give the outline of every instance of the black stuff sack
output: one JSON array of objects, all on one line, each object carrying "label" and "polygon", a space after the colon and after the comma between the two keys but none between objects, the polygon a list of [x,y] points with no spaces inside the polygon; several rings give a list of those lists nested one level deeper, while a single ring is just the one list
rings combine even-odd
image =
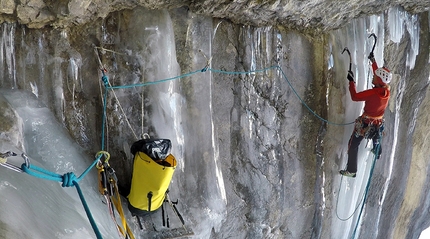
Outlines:
[{"label": "black stuff sack", "polygon": [[143,139],[133,143],[131,147],[131,152],[134,156],[138,152],[142,152],[149,156],[152,159],[156,161],[162,161],[166,159],[166,158],[170,153],[172,145],[170,140],[168,139]]}]

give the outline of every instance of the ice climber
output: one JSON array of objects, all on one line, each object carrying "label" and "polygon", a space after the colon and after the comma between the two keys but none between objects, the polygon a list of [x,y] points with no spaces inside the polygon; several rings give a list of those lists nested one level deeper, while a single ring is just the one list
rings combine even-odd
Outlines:
[{"label": "ice climber", "polygon": [[357,170],[357,157],[359,145],[363,139],[372,139],[373,145],[372,151],[377,159],[380,157],[382,150],[380,142],[384,125],[384,113],[390,97],[390,91],[389,84],[392,78],[392,75],[386,67],[379,68],[375,60],[373,52],[371,52],[368,57],[372,63],[373,77],[372,83],[374,88],[360,92],[356,92],[356,87],[353,72],[349,69],[347,77],[349,81],[349,89],[352,101],[363,101],[365,102],[363,114],[355,120],[355,127],[350,138],[348,148],[348,158],[347,169],[338,171],[340,174],[350,177],[355,177]]}]

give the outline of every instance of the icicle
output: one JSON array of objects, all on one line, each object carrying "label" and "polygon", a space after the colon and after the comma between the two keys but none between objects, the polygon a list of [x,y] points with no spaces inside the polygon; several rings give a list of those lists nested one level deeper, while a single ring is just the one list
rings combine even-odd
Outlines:
[{"label": "icicle", "polygon": [[409,65],[410,69],[413,69],[415,65],[416,56],[418,55],[419,47],[419,41],[420,37],[419,32],[420,34],[420,29],[417,15],[411,15],[407,17],[406,22],[406,26],[408,31],[410,35],[411,47],[409,54]]},{"label": "icicle", "polygon": [[5,24],[7,23],[3,24],[3,31],[0,44],[0,62],[4,62],[7,68],[7,70],[2,69],[3,67],[0,68],[3,72],[7,72],[7,75],[2,75],[8,80],[12,80],[11,85],[12,90],[17,88],[16,76],[15,61],[15,47],[14,49],[15,41],[14,43],[15,35],[15,26],[12,24]]},{"label": "icicle", "polygon": [[417,15],[411,15],[404,11],[404,8],[398,7],[389,9],[388,18],[389,30],[390,34],[390,38],[393,42],[397,43],[401,43],[400,42],[405,33],[405,26],[410,36],[411,48],[407,56],[407,60],[406,64],[410,69],[414,69],[416,57],[419,49],[419,33],[420,29]]},{"label": "icicle", "polygon": [[332,49],[332,45],[333,44],[329,43],[329,49],[330,49],[329,51],[330,53],[328,65],[328,70],[332,69],[334,66],[334,59]]},{"label": "icicle", "polygon": [[400,42],[402,37],[404,33],[404,26],[403,24],[405,16],[404,10],[403,12],[400,8],[401,7],[390,8],[388,15],[388,23],[391,41],[398,43]]}]

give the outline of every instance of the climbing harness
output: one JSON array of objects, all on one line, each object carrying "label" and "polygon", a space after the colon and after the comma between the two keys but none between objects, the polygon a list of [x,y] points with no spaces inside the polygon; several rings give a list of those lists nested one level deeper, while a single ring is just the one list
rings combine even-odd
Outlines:
[{"label": "climbing harness", "polygon": [[379,133],[380,129],[380,127],[383,127],[384,121],[383,117],[379,119],[369,118],[365,116],[361,116],[356,119],[355,124],[355,128],[354,133],[356,137],[358,137],[362,136],[366,139],[371,139],[376,135],[374,134]]}]

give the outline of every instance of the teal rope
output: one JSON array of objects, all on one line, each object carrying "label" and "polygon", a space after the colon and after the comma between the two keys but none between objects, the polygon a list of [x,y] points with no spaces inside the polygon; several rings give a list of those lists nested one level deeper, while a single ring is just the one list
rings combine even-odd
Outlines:
[{"label": "teal rope", "polygon": [[366,202],[368,193],[370,186],[371,181],[373,174],[375,163],[377,159],[377,157],[379,153],[380,147],[381,142],[382,144],[382,135],[381,138],[380,138],[377,150],[375,152],[375,156],[372,165],[365,191],[365,192],[362,205],[360,211],[353,233],[351,239],[355,238],[355,235],[359,224],[364,207],[364,206]]},{"label": "teal rope", "polygon": [[102,69],[102,75],[103,73],[102,80],[103,81],[105,88],[105,92],[103,98],[103,109],[102,122],[102,126],[101,145],[101,150],[104,150],[105,130],[106,119],[107,103],[107,95],[108,91],[107,89],[109,86],[108,76],[106,76],[104,71]]},{"label": "teal rope", "polygon": [[286,81],[296,96],[307,109],[310,112],[320,120],[329,124],[342,126],[347,125],[353,124],[355,122],[343,123],[337,123],[331,122],[323,118],[310,108],[305,102],[299,95],[292,85],[290,81],[288,79],[286,75],[280,66],[272,66],[259,70],[257,70],[245,72],[235,72],[219,70],[216,70],[208,68],[208,70],[216,73],[229,74],[249,74],[253,73],[264,72],[275,68],[279,70]]},{"label": "teal rope", "polygon": [[250,71],[243,72],[227,71],[219,70],[208,68],[206,69],[210,71],[211,71],[215,73],[228,74],[234,75],[243,74],[249,74],[263,72],[267,71],[271,69],[278,68],[280,69],[280,67],[275,65],[276,66],[271,66],[263,69],[259,69]]},{"label": "teal rope", "polygon": [[336,202],[336,216],[339,220],[344,221],[346,221],[350,219],[357,211],[364,199],[364,192],[360,200],[355,207],[354,212],[353,210],[352,214],[345,218],[341,218],[338,213],[338,207],[339,199],[340,189],[343,182],[343,178],[344,178],[342,175],[338,191]]},{"label": "teal rope", "polygon": [[195,71],[185,74],[174,77],[151,82],[147,82],[138,84],[125,85],[117,86],[108,86],[105,88],[110,89],[123,89],[137,87],[142,87],[146,86],[153,85],[166,82],[190,76],[197,73],[204,72],[205,69],[201,69],[203,70],[199,70]]},{"label": "teal rope", "polygon": [[[219,70],[213,69],[206,67],[201,70],[198,70],[185,74],[170,78],[160,80],[151,82],[147,82],[138,84],[125,85],[117,86],[109,86],[105,84],[106,89],[123,89],[137,87],[141,87],[158,84],[190,76],[197,73],[209,71],[216,73],[233,75],[248,74],[264,72],[273,69],[278,69],[281,73],[296,96],[307,109],[310,112],[320,120],[329,124],[341,126],[349,125],[355,122],[343,123],[337,123],[329,121],[323,118],[310,108],[305,102],[299,95],[294,88],[284,72],[280,66],[275,65],[262,69],[255,70],[249,71],[229,71]],[[104,105],[104,110],[106,110],[106,105]],[[104,111],[105,116],[106,111]],[[106,99],[105,102],[106,104]]]},{"label": "teal rope", "polygon": [[294,88],[288,79],[286,75],[282,69],[283,68],[278,67],[278,68],[281,72],[283,76],[286,80],[292,90],[297,97],[308,110],[310,112],[315,116],[322,121],[327,123],[330,124],[334,125],[343,126],[347,125],[354,124],[354,122],[344,123],[339,123],[331,122],[325,119],[320,116],[307,105],[301,98],[295,90]]},{"label": "teal rope", "polygon": [[103,239],[89,208],[82,192],[78,183],[82,178],[86,176],[89,172],[98,162],[102,156],[101,153],[94,162],[77,178],[73,172],[67,173],[63,175],[57,174],[49,171],[45,169],[39,167],[35,165],[26,165],[25,163],[21,165],[22,171],[32,176],[43,179],[53,181],[62,182],[62,187],[70,187],[75,186],[80,198],[88,218],[93,229],[98,239]]},{"label": "teal rope", "polygon": [[380,146],[381,142],[382,144],[382,136],[379,141],[378,147],[376,151],[375,150],[375,155],[373,159],[372,165],[367,182],[366,186],[365,191],[359,202],[351,215],[344,219],[339,217],[338,212],[338,203],[341,185],[343,180],[343,175],[342,177],[339,188],[338,193],[336,204],[336,215],[339,220],[344,221],[349,220],[357,211],[361,203],[361,206],[358,218],[352,235],[351,238],[352,239],[354,238],[360,221],[361,217],[367,198],[374,169],[377,158],[377,155],[379,154]]},{"label": "teal rope", "polygon": [[294,88],[284,72],[280,66],[272,66],[262,69],[250,71],[243,72],[227,71],[212,69],[207,66],[201,70],[198,70],[174,77],[164,79],[156,81],[137,84],[126,85],[114,86],[109,86],[108,81],[108,77],[103,73],[102,80],[104,83],[106,90],[104,96],[103,110],[102,142],[102,151],[104,147],[104,137],[105,139],[104,133],[106,118],[106,110],[107,106],[106,104],[107,94],[107,90],[124,89],[136,87],[141,87],[158,84],[178,79],[186,77],[202,72],[210,71],[214,73],[228,74],[233,75],[245,74],[249,74],[263,72],[276,68],[280,71],[290,87],[296,96],[307,109],[320,120],[329,124],[337,125],[341,126],[353,124],[355,122],[345,123],[337,123],[331,122],[325,119],[320,116],[308,106],[305,102],[299,95]]}]

